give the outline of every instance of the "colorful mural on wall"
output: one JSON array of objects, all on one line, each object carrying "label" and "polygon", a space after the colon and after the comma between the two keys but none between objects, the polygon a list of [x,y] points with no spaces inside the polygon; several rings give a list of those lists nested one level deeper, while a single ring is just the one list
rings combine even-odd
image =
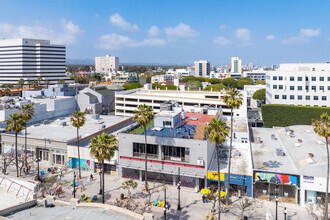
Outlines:
[{"label": "colorful mural on wall", "polygon": [[280,182],[278,183],[283,184],[289,184],[291,183],[295,185],[298,185],[297,178],[296,176],[286,175],[280,174],[266,173],[256,172],[255,175],[255,180],[271,182],[272,183]]},{"label": "colorful mural on wall", "polygon": [[[91,167],[90,163],[90,160],[80,159],[80,169],[89,171],[91,170],[90,165]],[[72,168],[77,167],[79,166],[78,159],[76,158],[69,158],[69,167]]]}]

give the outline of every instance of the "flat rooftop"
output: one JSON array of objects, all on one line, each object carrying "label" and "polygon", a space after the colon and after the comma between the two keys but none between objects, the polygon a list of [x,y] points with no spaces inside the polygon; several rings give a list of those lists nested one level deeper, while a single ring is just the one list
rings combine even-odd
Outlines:
[{"label": "flat rooftop", "polygon": [[[237,175],[244,175],[251,176],[252,172],[252,168],[251,155],[250,147],[248,143],[243,143],[233,142],[232,156],[231,163],[231,173]],[[226,152],[225,154],[222,150],[220,153],[220,172],[223,173],[228,173],[228,151],[224,151]],[[216,155],[214,154],[211,162],[209,166],[208,170],[216,172],[217,170]]]},{"label": "flat rooftop", "polygon": [[[70,116],[66,117],[59,117],[55,119],[51,120],[45,120],[47,124],[40,124],[40,123],[29,126],[27,130],[28,134],[28,138],[44,139],[48,139],[56,141],[68,142],[72,141],[76,139],[76,133],[77,131],[75,127],[73,127],[70,121]],[[84,126],[79,129],[80,138],[84,138],[108,127],[112,126],[125,120],[130,117],[115,116],[109,115],[100,115],[100,119],[93,119],[91,115],[86,115],[86,121]],[[24,135],[24,131],[19,134],[20,135]],[[63,126],[64,122],[67,125]]]},{"label": "flat rooftop", "polygon": [[282,156],[277,156],[276,151],[281,145],[280,140],[271,137],[276,134],[273,128],[251,128],[252,132],[252,137],[251,142],[253,155],[254,169],[256,169],[273,172],[290,173],[297,173],[297,170],[292,162],[291,163],[288,155]]},{"label": "flat rooftop", "polygon": [[[281,141],[285,147],[287,152],[292,159],[294,163],[300,174],[304,175],[322,177],[326,177],[327,169],[327,160],[326,151],[325,138],[321,137],[315,133],[313,127],[308,125],[300,125],[298,126],[290,126],[286,128],[282,127],[276,127],[275,129]],[[311,153],[313,157],[309,157]],[[294,135],[290,135],[291,132]]]},{"label": "flat rooftop", "polygon": [[[233,120],[233,132],[248,132],[248,122],[247,118],[243,117],[234,117]],[[229,117],[223,116],[222,119],[227,125],[228,126],[230,127],[231,122],[231,118]]]}]

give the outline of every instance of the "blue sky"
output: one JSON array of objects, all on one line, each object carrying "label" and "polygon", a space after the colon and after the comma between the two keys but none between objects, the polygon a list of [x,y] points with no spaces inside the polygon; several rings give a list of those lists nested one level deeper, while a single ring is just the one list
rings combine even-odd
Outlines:
[{"label": "blue sky", "polygon": [[330,1],[317,0],[313,1],[295,0],[286,1],[256,0],[228,1],[162,0],[143,1],[127,0],[114,1],[108,0],[82,1],[84,0],[32,1],[0,0],[0,38],[23,37],[49,39],[54,43],[67,45],[67,59],[92,59],[96,56],[101,56],[108,54],[119,56],[121,62],[193,64],[195,60],[205,59],[210,61],[212,65],[230,64],[230,56],[238,56],[243,60],[243,64],[250,62],[261,65],[268,65],[289,62],[325,62],[330,60]]}]

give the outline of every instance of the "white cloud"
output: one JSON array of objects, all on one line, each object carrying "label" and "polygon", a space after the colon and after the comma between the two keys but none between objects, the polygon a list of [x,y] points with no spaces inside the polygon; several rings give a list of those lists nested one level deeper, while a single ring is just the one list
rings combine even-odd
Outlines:
[{"label": "white cloud", "polygon": [[214,43],[220,46],[224,46],[230,44],[230,41],[225,38],[221,36],[218,37],[213,40],[213,44]]},{"label": "white cloud", "polygon": [[245,28],[239,28],[241,29],[237,29],[235,33],[236,33],[236,38],[246,43],[246,42],[250,41],[250,30],[249,30]]},{"label": "white cloud", "polygon": [[306,43],[310,41],[312,37],[314,37],[320,35],[321,31],[321,29],[300,29],[300,34],[297,36],[291,37],[287,39],[282,40],[282,43],[285,44],[293,44]]},{"label": "white cloud", "polygon": [[165,33],[169,39],[175,40],[176,39],[181,38],[185,38],[196,37],[200,34],[198,32],[192,29],[191,28],[190,26],[183,23],[180,23],[180,24],[174,27],[169,27],[165,28]]},{"label": "white cloud", "polygon": [[275,40],[275,36],[273,35],[270,35],[266,36],[266,39],[270,41],[271,41]]},{"label": "white cloud", "polygon": [[117,49],[133,47],[152,46],[160,46],[165,44],[165,42],[163,39],[153,38],[145,39],[142,41],[138,41],[126,36],[119,35],[115,33],[114,33],[110,35],[102,35],[99,40],[99,44],[96,46],[97,48],[108,49],[108,50],[113,49]]},{"label": "white cloud", "polygon": [[320,35],[321,31],[320,29],[301,29],[300,31],[302,35],[306,36],[307,37],[312,37]]},{"label": "white cloud", "polygon": [[61,24],[61,31],[54,31],[53,29],[47,28],[40,26],[23,26],[25,25],[18,26],[7,23],[0,23],[0,36],[6,38],[26,38],[45,39],[49,40],[53,43],[71,45],[77,43],[77,39],[79,35],[83,32],[78,25],[76,25],[71,21],[67,21],[64,19],[62,19]]},{"label": "white cloud", "polygon": [[218,27],[221,29],[226,29],[227,26],[224,24],[222,24]]},{"label": "white cloud", "polygon": [[138,26],[135,24],[131,24],[125,20],[125,19],[121,17],[119,13],[117,13],[111,16],[110,17],[110,23],[124,30],[131,31],[138,30]]},{"label": "white cloud", "polygon": [[156,26],[152,26],[149,30],[149,35],[152,36],[157,36],[160,32],[159,28]]}]

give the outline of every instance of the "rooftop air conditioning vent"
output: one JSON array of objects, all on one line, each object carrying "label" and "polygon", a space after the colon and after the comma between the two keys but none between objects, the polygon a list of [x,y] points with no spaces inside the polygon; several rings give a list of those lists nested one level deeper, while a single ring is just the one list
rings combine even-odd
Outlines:
[{"label": "rooftop air conditioning vent", "polygon": [[285,154],[283,150],[279,148],[277,148],[276,151],[276,155],[279,156],[285,156]]}]

